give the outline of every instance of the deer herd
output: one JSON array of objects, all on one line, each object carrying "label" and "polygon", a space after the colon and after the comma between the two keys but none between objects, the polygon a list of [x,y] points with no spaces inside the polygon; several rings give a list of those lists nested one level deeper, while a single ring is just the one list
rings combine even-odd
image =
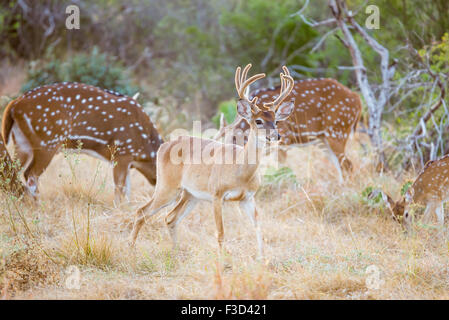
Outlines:
[{"label": "deer herd", "polygon": [[[212,139],[183,136],[171,141],[165,142],[139,103],[133,98],[85,84],[66,82],[42,86],[27,92],[9,103],[3,114],[0,147],[2,188],[16,196],[29,195],[37,201],[39,178],[55,155],[63,150],[76,150],[112,163],[116,202],[121,201],[124,195],[130,196],[129,170],[135,167],[155,188],[151,201],[137,211],[129,243],[134,246],[138,234],[146,218],[155,214],[164,208],[170,207],[164,218],[176,247],[176,228],[200,200],[212,202],[220,249],[224,240],[222,205],[224,201],[237,201],[241,210],[248,216],[255,230],[258,246],[258,257],[262,256],[263,243],[258,222],[258,212],[254,196],[260,184],[258,172],[260,161],[266,148],[277,147],[283,161],[289,147],[319,143],[324,147],[336,169],[340,183],[344,183],[343,175],[352,172],[352,164],[345,154],[345,147],[349,138],[356,128],[361,116],[362,104],[358,95],[333,79],[314,79],[294,81],[285,65],[280,74],[280,87],[250,91],[249,86],[266,75],[261,73],[247,78],[251,65],[249,64],[242,70],[239,66],[235,73],[235,84],[238,96],[236,120],[231,124],[222,126],[216,136]],[[444,222],[443,203],[449,199],[449,155],[438,160],[427,163],[402,200],[395,203],[389,195],[378,191],[395,219],[402,220],[408,231],[412,224],[411,203],[426,205],[425,220],[434,211],[441,226]],[[14,154],[20,167],[16,168],[6,149],[10,139],[14,145]],[[24,184],[20,181],[19,172],[23,177]],[[202,157],[207,154],[207,161]]]}]

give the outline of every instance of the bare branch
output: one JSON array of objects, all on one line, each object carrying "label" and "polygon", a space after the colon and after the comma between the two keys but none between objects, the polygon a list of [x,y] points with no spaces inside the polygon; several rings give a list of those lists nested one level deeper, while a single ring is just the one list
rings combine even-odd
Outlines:
[{"label": "bare branch", "polygon": [[316,51],[324,42],[329,36],[338,30],[338,28],[333,28],[324,34],[321,38],[315,45],[311,50],[310,53],[312,53]]},{"label": "bare branch", "polygon": [[[369,128],[368,133],[379,157],[378,161],[384,166],[384,159],[381,133],[380,131],[382,114],[390,96],[390,80],[394,74],[395,70],[396,60],[389,64],[389,51],[381,45],[373,38],[355,21],[353,13],[349,11],[344,0],[329,0],[329,6],[338,26],[343,34],[344,40],[337,36],[348,49],[351,55],[358,85],[367,105],[369,113]],[[350,30],[351,26],[362,37],[371,48],[379,54],[381,59],[380,66],[382,77],[382,83],[378,86],[379,92],[377,98],[374,92],[375,86],[370,85],[369,81],[361,52]]]},{"label": "bare branch", "polygon": [[303,13],[306,9],[308,7],[309,1],[310,0],[306,0],[305,4],[304,5],[300,10],[295,13],[291,14],[290,17],[298,16],[302,19],[304,23],[312,27],[316,27],[331,24],[336,23],[336,19],[332,18],[324,20],[319,22],[313,21],[312,22],[307,19],[303,14]]}]

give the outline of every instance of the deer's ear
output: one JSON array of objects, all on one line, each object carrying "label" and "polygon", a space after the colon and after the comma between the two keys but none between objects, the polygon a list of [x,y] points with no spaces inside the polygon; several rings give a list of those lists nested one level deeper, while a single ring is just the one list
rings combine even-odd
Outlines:
[{"label": "deer's ear", "polygon": [[377,197],[380,194],[385,205],[391,212],[392,213],[393,213],[393,209],[395,205],[395,203],[393,199],[387,194],[381,190],[377,189],[375,189],[368,194],[368,199],[373,199]]},{"label": "deer's ear", "polygon": [[224,113],[220,113],[219,127],[219,131],[220,130],[227,126],[227,123]]},{"label": "deer's ear", "polygon": [[395,203],[393,199],[387,194],[382,191],[381,192],[382,198],[388,209],[393,213],[393,209],[395,205]]},{"label": "deer's ear", "polygon": [[283,102],[278,108],[275,115],[276,121],[283,121],[287,119],[289,117],[293,110],[295,105],[293,100],[288,102]]},{"label": "deer's ear", "polygon": [[237,111],[240,116],[249,121],[252,117],[252,109],[251,105],[248,101],[241,99],[237,102]]}]

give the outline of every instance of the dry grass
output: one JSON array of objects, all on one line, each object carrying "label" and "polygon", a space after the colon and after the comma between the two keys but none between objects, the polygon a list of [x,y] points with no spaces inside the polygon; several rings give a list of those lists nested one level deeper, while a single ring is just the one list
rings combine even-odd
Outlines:
[{"label": "dry grass", "polygon": [[[362,199],[361,192],[368,186],[382,187],[398,198],[401,183],[388,174],[381,176],[375,171],[357,139],[352,139],[348,149],[356,171],[342,186],[337,183],[335,171],[322,152],[314,147],[290,151],[288,163],[296,175],[299,185],[289,184],[264,187],[257,196],[265,247],[265,259],[259,262],[255,258],[256,246],[254,233],[247,218],[238,211],[236,203],[226,204],[224,213],[226,254],[219,259],[216,250],[215,226],[210,204],[202,203],[184,220],[179,229],[180,248],[172,253],[169,237],[161,218],[151,219],[141,231],[135,250],[130,250],[127,241],[135,209],[149,199],[153,189],[138,173],[132,172],[132,200],[118,207],[113,206],[112,170],[108,165],[91,158],[58,155],[41,178],[41,199],[39,203],[17,202],[2,195],[0,222],[0,297],[34,299],[208,299],[449,299],[449,244],[447,236],[439,237],[434,229],[418,227],[414,236],[404,237],[401,227],[378,209],[370,208]],[[381,283],[379,289],[368,289],[366,268],[371,265],[379,267]],[[75,265],[80,271],[79,289],[66,287],[69,267]],[[415,172],[408,172],[401,179],[413,177]]]}]

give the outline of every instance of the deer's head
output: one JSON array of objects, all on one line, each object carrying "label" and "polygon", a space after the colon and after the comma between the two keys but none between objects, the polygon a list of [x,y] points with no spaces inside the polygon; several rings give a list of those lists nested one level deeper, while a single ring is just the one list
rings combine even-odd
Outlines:
[{"label": "deer's head", "polygon": [[393,219],[403,224],[407,231],[407,232],[411,230],[412,222],[413,218],[410,210],[410,206],[412,199],[411,190],[407,191],[404,197],[397,201],[394,201],[392,197],[381,190],[377,190],[372,192],[367,197],[372,198],[380,193],[385,204],[388,210],[392,214]]},{"label": "deer's head", "polygon": [[241,67],[237,68],[235,75],[235,84],[240,99],[237,103],[237,111],[239,115],[247,121],[251,129],[259,133],[264,133],[267,139],[271,141],[280,139],[277,129],[277,123],[286,120],[290,115],[294,107],[294,101],[283,102],[292,90],[295,82],[288,72],[288,69],[284,66],[283,68],[285,73],[280,73],[281,81],[281,90],[279,95],[274,102],[264,104],[264,108],[260,108],[257,104],[259,98],[255,97],[250,101],[248,97],[249,85],[259,79],[265,77],[265,74],[257,74],[246,80],[247,74],[252,64],[248,64],[241,73]]}]

